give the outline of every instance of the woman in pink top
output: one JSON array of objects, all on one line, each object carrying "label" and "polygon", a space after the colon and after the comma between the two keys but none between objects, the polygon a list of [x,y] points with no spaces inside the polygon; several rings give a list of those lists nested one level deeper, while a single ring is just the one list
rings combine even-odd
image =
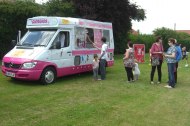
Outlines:
[{"label": "woman in pink top", "polygon": [[[151,57],[152,67],[150,76],[151,82],[151,84],[154,84],[153,77],[154,79],[154,74],[157,67],[158,76],[158,80],[157,84],[160,84],[161,82],[162,73],[161,69],[163,60],[163,51],[164,51],[162,43],[162,38],[160,36],[156,38],[156,42],[152,44],[151,51],[150,49]],[[154,59],[158,59],[158,63],[159,64],[153,65],[153,61]]]}]

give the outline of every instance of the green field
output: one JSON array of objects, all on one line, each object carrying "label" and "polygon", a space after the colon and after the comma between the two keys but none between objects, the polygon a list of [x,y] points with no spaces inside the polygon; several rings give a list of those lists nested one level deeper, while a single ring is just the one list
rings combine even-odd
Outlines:
[{"label": "green field", "polygon": [[[176,88],[172,89],[168,89],[164,87],[166,85],[167,77],[167,67],[165,61],[162,68],[163,76],[161,84],[151,85],[149,81],[150,70],[151,68],[148,62],[148,57],[146,57],[146,62],[139,65],[141,73],[139,80],[133,83],[127,83],[126,73],[125,72],[122,61],[122,55],[115,56],[115,64],[113,67],[107,68],[107,79],[103,81],[93,81],[91,72],[64,77],[57,79],[55,83],[50,85],[43,85],[38,82],[15,81],[0,74],[0,126],[190,126],[190,81],[189,75],[190,67],[184,67],[186,61],[182,61],[179,63],[178,76],[178,82]],[[155,82],[157,79],[157,72],[155,75]]]}]

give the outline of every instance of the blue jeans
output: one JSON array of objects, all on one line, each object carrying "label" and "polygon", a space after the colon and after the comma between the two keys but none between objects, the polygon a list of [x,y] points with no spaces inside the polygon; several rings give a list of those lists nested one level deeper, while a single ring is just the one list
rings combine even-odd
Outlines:
[{"label": "blue jeans", "polygon": [[175,81],[174,74],[175,67],[175,63],[167,63],[168,67],[168,74],[169,82],[169,86],[173,87],[174,89],[175,85]]}]

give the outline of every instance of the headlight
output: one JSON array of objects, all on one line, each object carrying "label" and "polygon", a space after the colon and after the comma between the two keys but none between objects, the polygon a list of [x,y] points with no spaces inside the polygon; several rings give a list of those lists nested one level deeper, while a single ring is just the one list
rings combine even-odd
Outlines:
[{"label": "headlight", "polygon": [[24,63],[22,66],[22,69],[31,69],[35,67],[37,63],[38,62],[26,62],[28,63]]}]

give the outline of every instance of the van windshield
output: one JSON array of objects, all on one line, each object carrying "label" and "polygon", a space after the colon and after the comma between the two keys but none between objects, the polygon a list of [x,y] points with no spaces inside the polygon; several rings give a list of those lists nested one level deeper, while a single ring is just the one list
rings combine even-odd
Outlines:
[{"label": "van windshield", "polygon": [[40,30],[42,29],[38,30],[34,29],[33,30],[29,30],[21,40],[21,43],[20,41],[19,46],[28,46],[32,47],[37,46],[47,46],[50,41],[56,32],[58,30]]}]

